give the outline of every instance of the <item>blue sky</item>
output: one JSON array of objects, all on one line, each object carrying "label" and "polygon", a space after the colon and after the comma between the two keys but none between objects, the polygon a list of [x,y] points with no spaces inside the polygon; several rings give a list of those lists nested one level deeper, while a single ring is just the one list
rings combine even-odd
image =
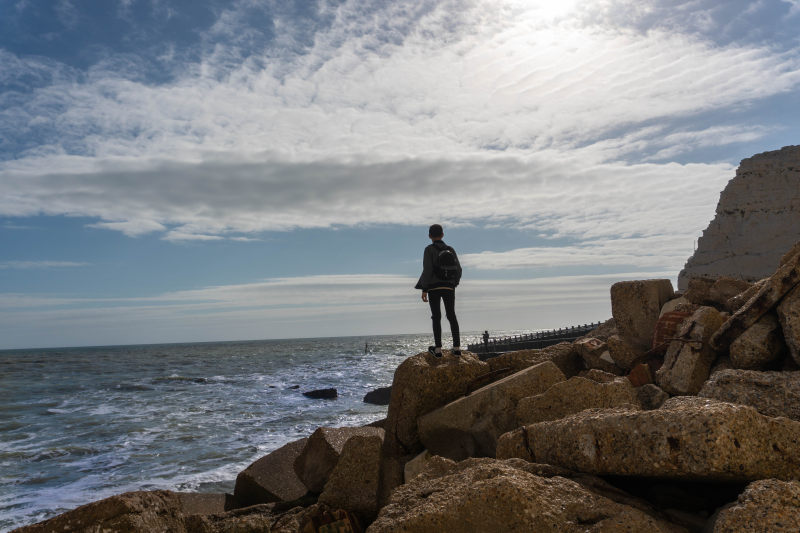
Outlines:
[{"label": "blue sky", "polygon": [[428,332],[429,313],[414,289],[429,223],[441,222],[466,271],[456,304],[463,330],[545,328],[604,319],[610,316],[608,286],[622,279],[676,277],[713,214],[720,193],[742,158],[800,142],[799,0],[742,1],[584,0],[364,1],[0,0],[0,348]]}]

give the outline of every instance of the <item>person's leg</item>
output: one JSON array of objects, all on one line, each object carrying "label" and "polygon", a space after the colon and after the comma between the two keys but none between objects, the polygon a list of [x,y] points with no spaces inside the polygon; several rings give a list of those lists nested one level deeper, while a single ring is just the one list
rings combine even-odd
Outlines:
[{"label": "person's leg", "polygon": [[441,348],[442,344],[441,335],[442,337],[441,318],[441,310],[440,301],[442,297],[437,291],[430,291],[428,294],[428,298],[431,311],[431,315],[435,346],[437,348]]},{"label": "person's leg", "polygon": [[449,322],[452,335],[454,348],[460,348],[460,333],[459,326],[455,312],[455,291],[446,291],[442,296],[444,303],[446,316]]}]

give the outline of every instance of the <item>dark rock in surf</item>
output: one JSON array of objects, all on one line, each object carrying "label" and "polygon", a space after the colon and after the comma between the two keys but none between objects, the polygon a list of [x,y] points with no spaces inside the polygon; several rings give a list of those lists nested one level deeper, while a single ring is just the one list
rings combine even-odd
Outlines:
[{"label": "dark rock in surf", "polygon": [[330,399],[337,398],[338,394],[337,389],[333,388],[327,388],[325,389],[321,389],[304,392],[303,391],[303,395],[310,398],[319,399]]},{"label": "dark rock in surf", "polygon": [[389,405],[390,401],[391,393],[391,386],[386,387],[381,387],[370,392],[365,395],[363,399],[364,402],[376,405]]}]

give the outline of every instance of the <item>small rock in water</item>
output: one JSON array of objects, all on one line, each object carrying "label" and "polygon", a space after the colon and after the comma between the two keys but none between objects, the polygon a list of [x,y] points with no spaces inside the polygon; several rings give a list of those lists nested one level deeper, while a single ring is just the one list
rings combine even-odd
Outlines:
[{"label": "small rock in water", "polygon": [[301,387],[298,385],[292,385],[294,386],[290,386],[289,389],[298,389]]},{"label": "small rock in water", "polygon": [[336,398],[338,395],[337,389],[333,388],[328,388],[326,389],[321,389],[304,392],[303,391],[303,395],[310,398],[321,399],[329,399]]},{"label": "small rock in water", "polygon": [[386,387],[381,387],[370,392],[365,395],[363,399],[364,402],[376,405],[389,405],[390,401],[391,393],[391,386]]}]

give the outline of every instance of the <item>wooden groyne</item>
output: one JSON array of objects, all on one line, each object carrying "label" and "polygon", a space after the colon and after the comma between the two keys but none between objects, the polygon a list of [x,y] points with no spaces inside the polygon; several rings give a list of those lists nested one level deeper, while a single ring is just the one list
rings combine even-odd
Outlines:
[{"label": "wooden groyne", "polygon": [[539,349],[566,341],[571,342],[597,328],[602,322],[593,323],[526,334],[502,337],[484,337],[484,341],[468,345],[468,350],[473,353],[486,355],[526,349]]}]

